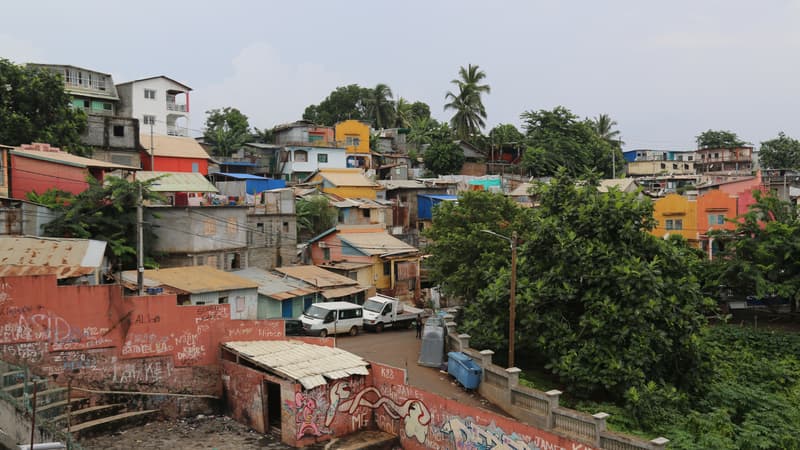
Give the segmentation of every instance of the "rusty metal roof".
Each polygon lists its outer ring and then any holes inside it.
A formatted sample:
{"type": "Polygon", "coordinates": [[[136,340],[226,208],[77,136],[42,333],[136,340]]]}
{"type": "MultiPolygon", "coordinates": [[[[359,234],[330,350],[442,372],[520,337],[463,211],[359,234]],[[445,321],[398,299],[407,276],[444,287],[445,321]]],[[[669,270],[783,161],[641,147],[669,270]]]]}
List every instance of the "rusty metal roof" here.
{"type": "Polygon", "coordinates": [[[103,265],[106,242],[86,239],[49,238],[21,236],[2,236],[0,240],[0,276],[17,276],[55,274],[58,279],[71,278],[89,274],[94,272],[103,265]]]}
{"type": "Polygon", "coordinates": [[[12,155],[34,159],[52,162],[65,165],[83,168],[95,168],[133,170],[138,170],[138,167],[127,166],[99,160],[77,156],[63,151],[43,151],[17,148],[11,151],[12,155]]]}
{"type": "Polygon", "coordinates": [[[327,379],[333,380],[346,378],[352,375],[368,375],[368,363],[359,356],[338,348],[314,345],[296,341],[276,341],[227,342],[222,345],[240,357],[276,374],[302,384],[306,391],[328,383],[327,379]]]}
{"type": "Polygon", "coordinates": [[[275,268],[276,271],[283,273],[289,276],[303,281],[319,288],[338,287],[357,285],[357,281],[322,268],[312,265],[304,265],[302,266],[290,266],[275,268]]]}
{"type": "Polygon", "coordinates": [[[262,269],[252,267],[233,272],[234,274],[253,281],[259,285],[258,290],[259,294],[281,301],[313,294],[319,291],[311,285],[300,280],[289,278],[287,276],[275,274],[262,269]]]}
{"type": "MultiPolygon", "coordinates": [[[[248,289],[257,288],[258,284],[246,278],[208,266],[188,266],[144,271],[145,285],[150,287],[162,285],[169,286],[193,294],[241,289],[248,289]]],[[[122,272],[123,279],[127,282],[135,281],[137,276],[136,270],[122,272]]]]}

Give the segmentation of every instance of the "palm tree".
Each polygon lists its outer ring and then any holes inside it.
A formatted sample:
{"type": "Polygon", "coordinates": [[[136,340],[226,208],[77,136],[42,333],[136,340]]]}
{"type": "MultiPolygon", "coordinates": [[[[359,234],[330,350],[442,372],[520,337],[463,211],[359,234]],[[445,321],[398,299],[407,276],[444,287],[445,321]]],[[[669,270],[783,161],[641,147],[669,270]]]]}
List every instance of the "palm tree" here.
{"type": "Polygon", "coordinates": [[[458,137],[464,139],[479,133],[481,129],[485,127],[486,111],[480,95],[490,93],[490,86],[486,84],[479,84],[487,75],[476,65],[469,64],[467,68],[460,67],[459,72],[460,79],[455,79],[450,82],[458,87],[458,93],[447,91],[446,98],[449,102],[444,106],[445,110],[452,109],[455,113],[450,122],[458,137]]]}
{"type": "Polygon", "coordinates": [[[413,120],[414,112],[412,108],[412,104],[408,102],[405,98],[399,97],[395,105],[395,126],[401,128],[408,128],[413,120]]]}
{"type": "Polygon", "coordinates": [[[624,143],[620,138],[620,131],[612,129],[618,125],[616,121],[612,120],[608,114],[600,114],[599,116],[592,120],[593,127],[600,136],[603,139],[614,147],[620,148],[624,143]]]}
{"type": "Polygon", "coordinates": [[[392,124],[395,112],[394,103],[392,100],[393,95],[391,89],[385,84],[379,82],[370,92],[369,98],[367,100],[367,114],[370,119],[374,121],[377,129],[381,129],[392,124]]]}

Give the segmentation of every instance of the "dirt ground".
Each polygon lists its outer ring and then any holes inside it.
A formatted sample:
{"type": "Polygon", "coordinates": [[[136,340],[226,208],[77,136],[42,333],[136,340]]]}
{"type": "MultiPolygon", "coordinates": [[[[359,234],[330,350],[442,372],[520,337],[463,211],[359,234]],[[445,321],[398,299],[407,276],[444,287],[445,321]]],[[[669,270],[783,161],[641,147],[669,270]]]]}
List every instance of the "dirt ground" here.
{"type": "MultiPolygon", "coordinates": [[[[177,420],[156,422],[80,440],[80,444],[87,449],[173,449],[288,449],[293,448],[283,444],[275,437],[262,435],[225,416],[199,416],[177,420]]],[[[364,332],[355,337],[341,336],[337,338],[337,346],[369,360],[407,369],[408,383],[447,398],[455,400],[463,404],[482,408],[505,415],[502,411],[475,393],[464,389],[447,373],[434,368],[419,366],[417,362],[421,341],[415,338],[415,330],[389,330],[379,334],[364,332]]]]}
{"type": "Polygon", "coordinates": [[[169,421],[154,421],[143,425],[79,440],[80,445],[87,449],[112,449],[116,450],[143,449],[175,449],[289,449],[294,448],[281,443],[276,437],[262,435],[226,416],[200,416],[169,421]]]}

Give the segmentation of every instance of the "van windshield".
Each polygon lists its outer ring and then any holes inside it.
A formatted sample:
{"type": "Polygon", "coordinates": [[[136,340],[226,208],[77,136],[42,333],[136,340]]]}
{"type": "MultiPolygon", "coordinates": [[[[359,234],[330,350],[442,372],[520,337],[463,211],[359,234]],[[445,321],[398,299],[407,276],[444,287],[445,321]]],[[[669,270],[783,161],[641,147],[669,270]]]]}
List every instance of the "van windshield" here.
{"type": "Polygon", "coordinates": [[[371,299],[366,301],[363,305],[363,309],[367,310],[368,311],[379,313],[381,312],[384,304],[380,302],[371,299]]]}
{"type": "Polygon", "coordinates": [[[311,305],[304,313],[306,316],[317,319],[324,319],[330,310],[319,307],[315,305],[311,305]]]}

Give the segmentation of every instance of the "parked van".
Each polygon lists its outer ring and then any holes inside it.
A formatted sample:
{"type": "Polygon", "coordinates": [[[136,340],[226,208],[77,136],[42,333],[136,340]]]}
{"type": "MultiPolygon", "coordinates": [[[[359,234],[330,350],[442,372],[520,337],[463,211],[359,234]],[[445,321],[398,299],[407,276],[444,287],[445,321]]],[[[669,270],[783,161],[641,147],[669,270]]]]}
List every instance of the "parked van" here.
{"type": "Polygon", "coordinates": [[[317,335],[323,337],[343,333],[348,333],[352,336],[357,335],[359,330],[363,325],[363,311],[362,306],[353,303],[345,302],[327,302],[325,303],[316,303],[309,306],[300,318],[303,324],[304,329],[312,335],[317,335]]]}

